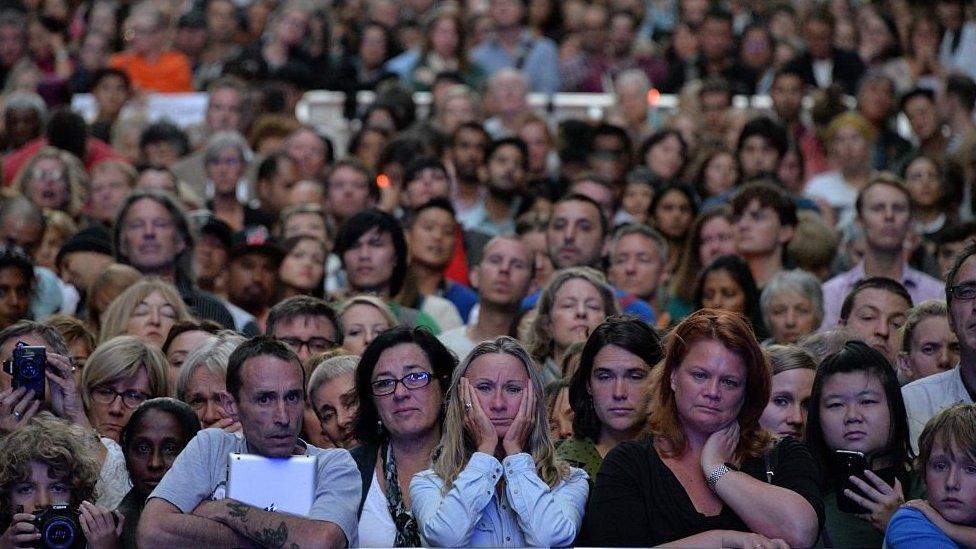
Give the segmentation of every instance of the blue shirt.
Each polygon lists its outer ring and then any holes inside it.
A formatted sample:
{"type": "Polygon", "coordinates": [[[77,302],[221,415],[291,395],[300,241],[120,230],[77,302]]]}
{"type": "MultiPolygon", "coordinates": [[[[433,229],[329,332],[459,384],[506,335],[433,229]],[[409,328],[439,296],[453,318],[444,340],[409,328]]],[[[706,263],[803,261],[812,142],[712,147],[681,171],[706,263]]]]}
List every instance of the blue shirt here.
{"type": "Polygon", "coordinates": [[[961,546],[952,540],[920,511],[912,508],[900,508],[891,518],[885,532],[884,547],[890,549],[943,548],[960,548],[961,546]]]}
{"type": "Polygon", "coordinates": [[[477,63],[490,75],[504,68],[515,68],[523,72],[528,79],[530,90],[534,92],[556,93],[560,87],[558,48],[552,40],[542,37],[535,37],[529,30],[524,30],[519,39],[519,43],[514,56],[496,39],[486,41],[472,51],[470,58],[477,63]]]}
{"type": "MultiPolygon", "coordinates": [[[[652,326],[656,326],[657,321],[656,316],[649,303],[643,300],[614,287],[614,293],[621,305],[622,312],[628,314],[635,316],[644,322],[652,326]]],[[[522,310],[527,310],[535,307],[541,294],[541,290],[524,298],[521,304],[522,310]]]]}
{"type": "Polygon", "coordinates": [[[472,308],[478,303],[478,297],[476,292],[468,287],[450,280],[445,280],[446,288],[442,290],[441,296],[451,302],[457,309],[465,324],[467,325],[472,308]]]}

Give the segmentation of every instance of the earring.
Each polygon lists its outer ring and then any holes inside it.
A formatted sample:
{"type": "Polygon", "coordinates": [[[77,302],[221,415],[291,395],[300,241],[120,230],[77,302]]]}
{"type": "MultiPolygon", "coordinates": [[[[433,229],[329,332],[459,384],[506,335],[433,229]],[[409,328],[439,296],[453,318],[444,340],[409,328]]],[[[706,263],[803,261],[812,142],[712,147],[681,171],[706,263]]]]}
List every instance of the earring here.
{"type": "Polygon", "coordinates": [[[383,435],[383,425],[381,420],[377,420],[377,434],[383,435]]]}

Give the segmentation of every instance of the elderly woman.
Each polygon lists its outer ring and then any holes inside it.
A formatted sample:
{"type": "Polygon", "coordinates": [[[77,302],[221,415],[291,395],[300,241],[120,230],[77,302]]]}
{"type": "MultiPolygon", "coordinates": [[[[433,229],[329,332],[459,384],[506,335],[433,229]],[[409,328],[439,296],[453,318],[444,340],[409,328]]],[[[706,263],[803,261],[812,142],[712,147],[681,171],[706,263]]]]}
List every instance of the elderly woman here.
{"type": "Polygon", "coordinates": [[[86,441],[84,429],[49,417],[39,417],[0,440],[0,532],[0,547],[31,547],[39,541],[40,534],[33,519],[52,504],[67,504],[79,510],[79,521],[89,549],[115,548],[122,528],[122,521],[107,508],[94,504],[99,473],[99,464],[92,445],[86,441]]]}
{"type": "Polygon", "coordinates": [[[82,163],[71,153],[52,147],[44,147],[28,160],[18,173],[13,182],[14,189],[41,208],[63,211],[73,218],[77,218],[86,200],[87,176],[82,163]]]}
{"type": "Polygon", "coordinates": [[[762,344],[794,344],[801,338],[814,332],[820,325],[823,318],[823,296],[819,280],[808,272],[797,269],[778,273],[768,281],[760,296],[759,306],[764,323],[772,336],[762,344]]]}
{"type": "Polygon", "coordinates": [[[393,313],[384,301],[374,296],[366,295],[359,295],[346,300],[339,309],[339,322],[342,333],[342,347],[356,355],[361,355],[365,349],[379,334],[392,328],[399,324],[393,313]]]}
{"type": "Polygon", "coordinates": [[[163,346],[170,330],[176,322],[190,320],[192,317],[175,287],[157,278],[147,278],[133,284],[112,301],[102,318],[99,341],[103,342],[120,335],[133,335],[159,348],[163,346]]]}
{"type": "Polygon", "coordinates": [[[899,383],[903,384],[954,368],[959,363],[959,345],[958,338],[948,323],[946,302],[940,300],[927,300],[918,304],[906,313],[906,320],[902,328],[902,347],[896,359],[899,383]]]}
{"type": "Polygon", "coordinates": [[[549,430],[541,375],[526,350],[513,338],[503,336],[479,344],[452,374],[443,436],[431,469],[415,476],[409,485],[422,542],[430,547],[568,546],[574,540],[581,524],[588,490],[587,475],[556,457],[549,430]]]}
{"type": "Polygon", "coordinates": [[[770,396],[770,370],[749,325],[740,314],[706,308],[689,316],[670,333],[662,364],[657,369],[647,439],[620,444],[606,456],[590,499],[583,539],[600,545],[613,546],[770,547],[810,547],[817,540],[824,513],[817,484],[818,470],[812,455],[802,444],[789,438],[776,442],[758,422],[770,396]]]}
{"type": "Polygon", "coordinates": [[[308,383],[307,398],[321,426],[322,433],[334,448],[351,448],[358,445],[352,430],[359,405],[359,396],[356,390],[355,375],[359,359],[358,355],[343,355],[331,357],[321,361],[314,369],[308,383]]]}
{"type": "Polygon", "coordinates": [[[760,419],[760,424],[775,435],[782,437],[791,436],[800,441],[803,437],[814,376],[816,372],[816,363],[811,355],[802,348],[792,345],[771,345],[764,350],[772,369],[772,385],[770,399],[760,419]]]}
{"type": "Polygon", "coordinates": [[[619,305],[612,289],[607,283],[602,273],[587,267],[575,267],[556,271],[542,292],[537,307],[537,314],[531,325],[527,340],[534,360],[542,374],[543,383],[547,384],[563,376],[558,367],[567,348],[575,342],[585,340],[606,317],[619,313],[619,305]]]}
{"type": "Polygon", "coordinates": [[[572,465],[583,469],[594,480],[604,457],[621,442],[634,439],[644,429],[648,415],[651,393],[651,370],[663,356],[660,338],[656,332],[638,319],[627,317],[611,317],[596,328],[586,341],[577,369],[572,375],[569,390],[569,399],[573,412],[573,438],[563,441],[557,447],[557,455],[572,465]]]}
{"type": "Polygon", "coordinates": [[[252,154],[245,138],[236,132],[216,132],[207,142],[204,152],[204,170],[208,181],[207,192],[213,197],[208,206],[218,219],[222,220],[236,232],[255,222],[248,223],[252,213],[239,199],[238,191],[252,154]]]}
{"type": "Polygon", "coordinates": [[[230,432],[240,431],[240,423],[231,418],[224,408],[221,396],[227,394],[226,381],[227,364],[231,353],[246,339],[234,332],[223,331],[208,340],[188,355],[180,370],[176,391],[177,398],[186,403],[194,410],[204,428],[218,428],[230,432]]]}
{"type": "Polygon", "coordinates": [[[456,359],[428,330],[399,327],[380,334],[365,350],[356,370],[356,391],[360,397],[353,432],[362,445],[351,451],[362,475],[362,497],[359,510],[359,542],[363,547],[415,547],[421,545],[418,523],[411,511],[410,478],[429,466],[436,446],[441,437],[444,398],[450,373],[455,369],[456,359]]]}

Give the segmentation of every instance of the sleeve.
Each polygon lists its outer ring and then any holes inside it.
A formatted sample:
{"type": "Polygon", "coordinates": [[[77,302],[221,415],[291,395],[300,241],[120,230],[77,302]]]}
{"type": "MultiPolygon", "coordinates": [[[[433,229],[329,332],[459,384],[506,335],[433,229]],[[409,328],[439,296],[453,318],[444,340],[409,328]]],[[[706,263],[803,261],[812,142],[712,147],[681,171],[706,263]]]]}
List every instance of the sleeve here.
{"type": "Polygon", "coordinates": [[[557,48],[553,42],[547,39],[537,39],[534,43],[532,54],[532,64],[526,63],[524,70],[530,80],[531,92],[556,93],[560,88],[559,60],[557,48]]]}
{"type": "Polygon", "coordinates": [[[787,438],[780,442],[778,446],[774,451],[778,453],[774,468],[773,485],[788,489],[800,495],[811,505],[817,515],[819,529],[823,528],[825,520],[825,511],[819,483],[820,475],[819,467],[809,448],[804,444],[792,439],[787,438]]]}
{"type": "Polygon", "coordinates": [[[918,547],[958,547],[955,543],[920,511],[909,508],[901,508],[892,517],[886,529],[884,541],[885,547],[892,549],[910,549],[918,547]]]}
{"type": "Polygon", "coordinates": [[[496,485],[502,474],[502,464],[492,456],[476,451],[455,480],[450,490],[445,495],[442,491],[442,481],[430,470],[414,476],[410,484],[411,510],[417,522],[420,534],[426,546],[453,547],[469,545],[475,526],[495,493],[496,485]]]}
{"type": "Polygon", "coordinates": [[[202,430],[194,437],[177,457],[172,466],[151,494],[149,498],[162,498],[175,506],[185,513],[191,513],[199,503],[210,497],[217,483],[216,479],[211,478],[212,463],[215,455],[213,448],[218,441],[209,430],[202,430]]]}
{"type": "Polygon", "coordinates": [[[348,547],[358,546],[358,512],[361,495],[361,476],[355,462],[347,450],[326,450],[317,456],[318,474],[316,482],[316,495],[309,516],[313,519],[331,522],[340,527],[346,536],[348,547]]]}
{"type": "Polygon", "coordinates": [[[526,545],[538,547],[560,547],[572,545],[581,525],[589,489],[587,473],[573,467],[567,479],[561,481],[551,488],[538,477],[533,459],[528,453],[519,453],[505,458],[503,462],[506,480],[506,494],[518,518],[518,524],[524,534],[526,545]]]}
{"type": "Polygon", "coordinates": [[[651,526],[647,519],[647,503],[642,487],[641,475],[649,475],[645,460],[640,459],[645,448],[636,443],[622,443],[608,453],[600,468],[589,500],[581,542],[582,545],[591,545],[626,547],[637,547],[648,546],[653,538],[651,526]]]}

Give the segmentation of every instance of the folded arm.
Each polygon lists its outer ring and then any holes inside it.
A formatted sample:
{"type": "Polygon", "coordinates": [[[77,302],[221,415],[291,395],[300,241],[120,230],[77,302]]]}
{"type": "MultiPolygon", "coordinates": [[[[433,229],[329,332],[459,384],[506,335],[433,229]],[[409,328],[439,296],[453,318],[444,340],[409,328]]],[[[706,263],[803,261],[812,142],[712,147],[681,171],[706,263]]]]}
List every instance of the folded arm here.
{"type": "Polygon", "coordinates": [[[327,521],[311,519],[288,514],[265,511],[233,499],[204,502],[194,511],[194,515],[205,517],[215,521],[232,530],[238,535],[250,540],[259,546],[273,548],[311,546],[341,549],[347,546],[346,536],[338,525],[327,521]]]}
{"type": "Polygon", "coordinates": [[[180,509],[171,503],[161,498],[150,498],[141,516],[137,532],[138,547],[143,548],[163,548],[184,546],[251,547],[257,545],[239,534],[232,529],[210,518],[182,513],[180,509]]]}

